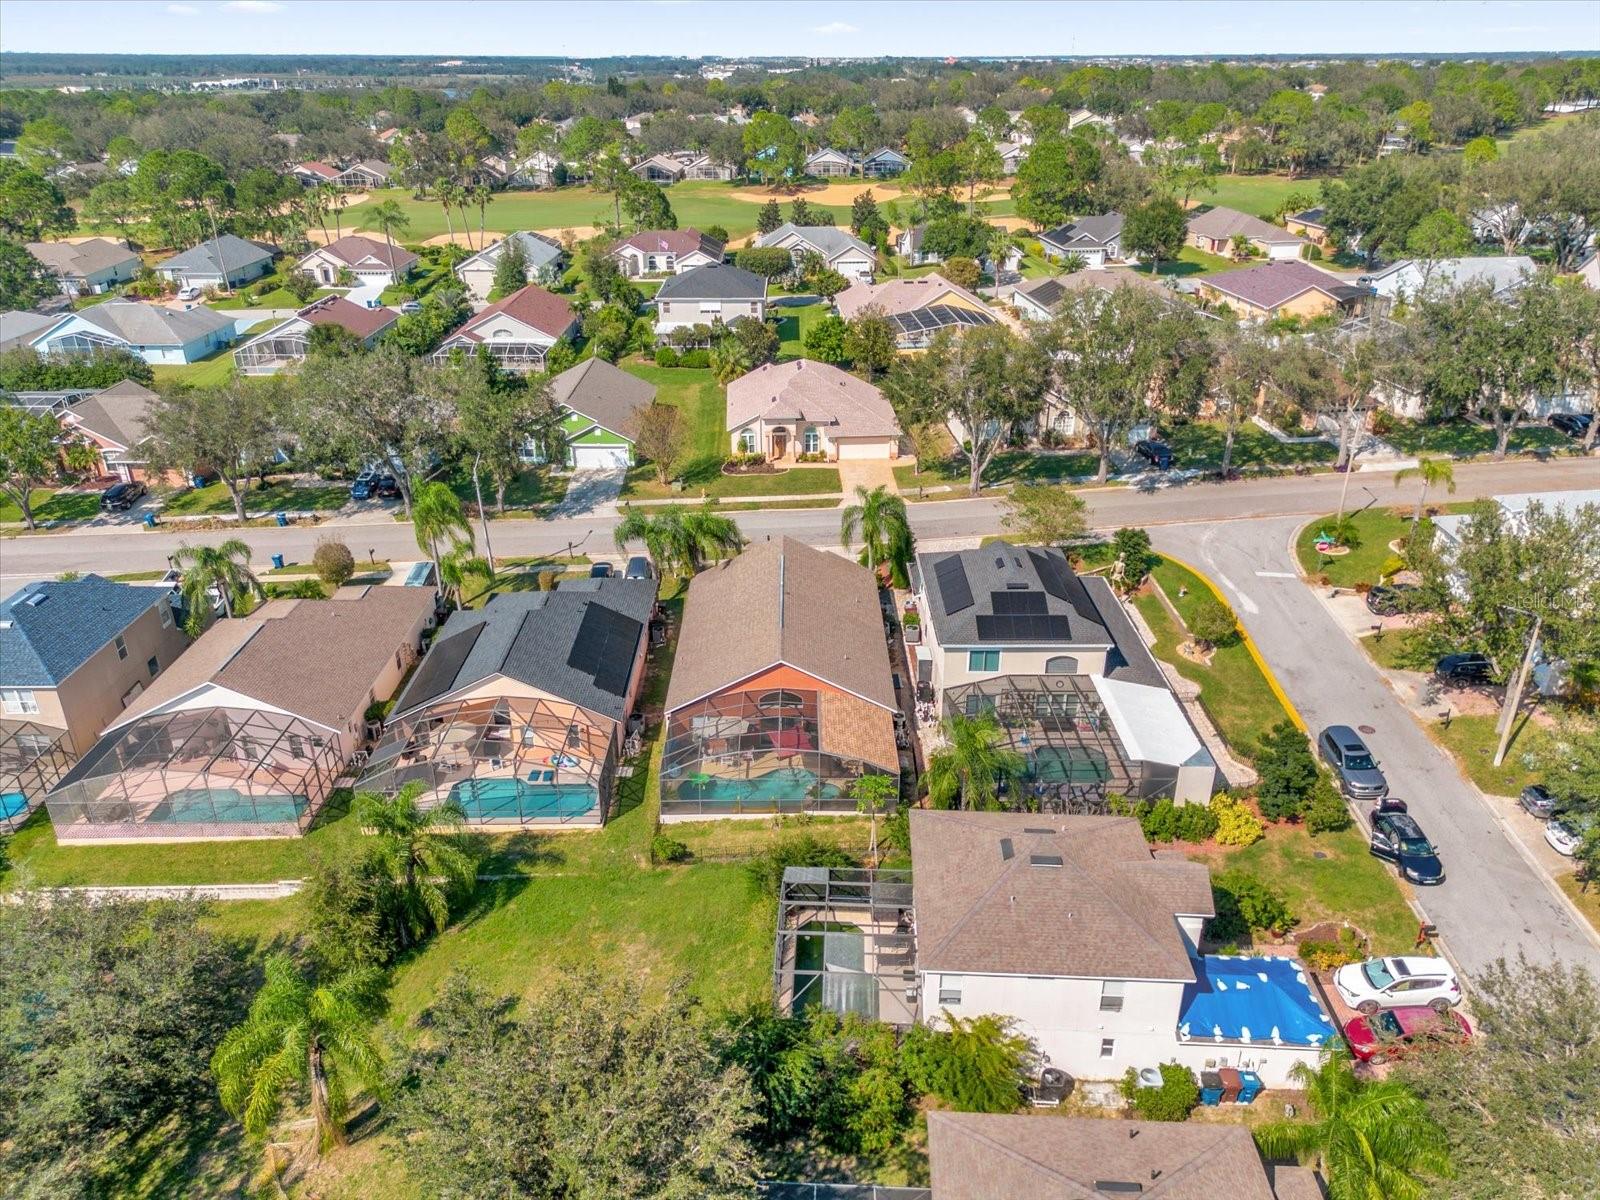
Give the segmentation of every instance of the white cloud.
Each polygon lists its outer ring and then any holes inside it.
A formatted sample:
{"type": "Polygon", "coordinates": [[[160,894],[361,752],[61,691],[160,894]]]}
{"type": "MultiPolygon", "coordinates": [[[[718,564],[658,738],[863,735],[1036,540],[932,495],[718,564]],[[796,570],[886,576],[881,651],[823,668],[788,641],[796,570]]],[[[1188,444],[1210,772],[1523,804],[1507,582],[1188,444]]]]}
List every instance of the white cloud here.
{"type": "Polygon", "coordinates": [[[274,13],[282,10],[284,5],[273,0],[229,0],[221,6],[226,10],[230,11],[259,14],[265,14],[274,13]]]}
{"type": "Polygon", "coordinates": [[[176,3],[166,5],[166,10],[169,14],[183,16],[187,16],[198,15],[199,9],[192,5],[176,3]]]}
{"type": "Polygon", "coordinates": [[[860,31],[858,27],[842,21],[836,21],[812,28],[814,33],[826,35],[856,33],[860,31]]]}

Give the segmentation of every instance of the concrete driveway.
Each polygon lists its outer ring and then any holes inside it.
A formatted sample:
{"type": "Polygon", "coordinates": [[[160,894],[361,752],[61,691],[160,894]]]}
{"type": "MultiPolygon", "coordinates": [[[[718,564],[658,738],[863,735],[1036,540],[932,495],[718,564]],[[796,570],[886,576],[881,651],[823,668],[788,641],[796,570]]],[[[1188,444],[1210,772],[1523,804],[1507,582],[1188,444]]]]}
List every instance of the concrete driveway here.
{"type": "Polygon", "coordinates": [[[1288,542],[1304,518],[1152,528],[1154,546],[1206,572],[1222,589],[1313,734],[1329,724],[1344,723],[1360,729],[1390,780],[1392,794],[1405,800],[1440,853],[1448,877],[1441,886],[1413,890],[1416,899],[1440,932],[1460,968],[1472,975],[1500,957],[1583,964],[1600,978],[1600,936],[1570,907],[1535,855],[1508,825],[1505,817],[1461,773],[1451,757],[1430,739],[1361,648],[1352,642],[1322,602],[1297,575],[1288,542]]]}
{"type": "Polygon", "coordinates": [[[576,471],[571,477],[564,499],[552,512],[553,517],[578,517],[603,511],[609,513],[614,511],[626,479],[626,469],[576,471]]]}

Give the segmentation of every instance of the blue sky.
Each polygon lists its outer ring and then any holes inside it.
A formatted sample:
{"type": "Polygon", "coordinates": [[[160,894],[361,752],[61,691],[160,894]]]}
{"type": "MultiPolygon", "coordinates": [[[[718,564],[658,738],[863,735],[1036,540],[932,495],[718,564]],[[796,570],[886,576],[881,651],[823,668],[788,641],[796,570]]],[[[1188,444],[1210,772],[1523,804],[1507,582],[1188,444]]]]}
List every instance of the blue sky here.
{"type": "Polygon", "coordinates": [[[1446,52],[1600,49],[1600,0],[1442,0],[1401,2],[1336,0],[1212,0],[1079,3],[943,0],[836,3],[825,0],[568,0],[512,3],[501,0],[113,0],[0,0],[0,48],[18,51],[224,53],[481,54],[596,56],[621,53],[970,56],[999,55],[1446,52]]]}

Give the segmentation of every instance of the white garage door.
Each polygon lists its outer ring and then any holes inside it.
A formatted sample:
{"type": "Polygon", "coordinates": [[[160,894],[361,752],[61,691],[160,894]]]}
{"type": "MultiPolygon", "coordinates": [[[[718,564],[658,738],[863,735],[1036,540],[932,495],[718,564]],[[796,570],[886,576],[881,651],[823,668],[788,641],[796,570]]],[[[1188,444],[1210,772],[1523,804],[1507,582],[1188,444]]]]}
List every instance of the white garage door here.
{"type": "Polygon", "coordinates": [[[629,466],[629,453],[627,447],[609,446],[575,446],[573,450],[573,465],[575,470],[601,470],[624,469],[629,466]]]}
{"type": "Polygon", "coordinates": [[[863,438],[861,439],[836,439],[835,443],[839,459],[844,460],[873,459],[890,459],[893,446],[892,438],[863,438]]]}

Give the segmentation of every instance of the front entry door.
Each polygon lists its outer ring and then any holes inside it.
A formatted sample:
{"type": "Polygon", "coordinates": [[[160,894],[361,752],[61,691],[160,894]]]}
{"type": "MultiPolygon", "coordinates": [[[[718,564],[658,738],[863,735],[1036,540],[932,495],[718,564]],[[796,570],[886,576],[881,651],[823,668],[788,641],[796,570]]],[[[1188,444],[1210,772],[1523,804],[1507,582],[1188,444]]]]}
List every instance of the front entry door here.
{"type": "Polygon", "coordinates": [[[786,457],[788,452],[789,434],[786,429],[774,429],[772,433],[772,455],[774,459],[781,459],[786,457]]]}

